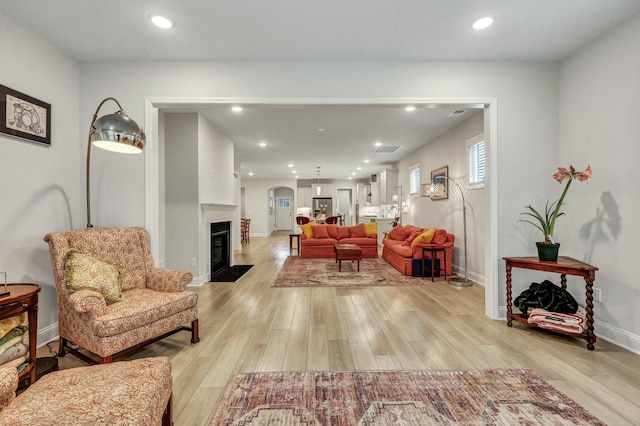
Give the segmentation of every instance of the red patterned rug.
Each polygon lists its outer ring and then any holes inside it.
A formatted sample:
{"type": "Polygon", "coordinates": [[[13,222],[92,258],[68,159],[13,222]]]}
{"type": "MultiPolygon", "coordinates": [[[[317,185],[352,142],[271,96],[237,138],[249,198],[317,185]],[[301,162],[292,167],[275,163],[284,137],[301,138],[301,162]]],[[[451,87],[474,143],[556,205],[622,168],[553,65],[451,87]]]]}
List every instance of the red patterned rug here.
{"type": "Polygon", "coordinates": [[[289,256],[285,261],[279,274],[272,287],[315,287],[319,286],[332,287],[377,286],[419,286],[426,285],[430,280],[403,275],[384,260],[380,258],[365,258],[360,261],[360,272],[357,271],[357,262],[342,261],[341,272],[338,272],[338,263],[333,259],[309,259],[293,256],[289,256]]]}
{"type": "Polygon", "coordinates": [[[322,371],[310,372],[249,373],[235,375],[225,392],[212,421],[211,425],[236,425],[255,426],[259,425],[300,426],[393,425],[414,426],[439,425],[605,425],[582,407],[547,383],[537,374],[527,369],[492,369],[461,371],[339,372],[322,371]]]}

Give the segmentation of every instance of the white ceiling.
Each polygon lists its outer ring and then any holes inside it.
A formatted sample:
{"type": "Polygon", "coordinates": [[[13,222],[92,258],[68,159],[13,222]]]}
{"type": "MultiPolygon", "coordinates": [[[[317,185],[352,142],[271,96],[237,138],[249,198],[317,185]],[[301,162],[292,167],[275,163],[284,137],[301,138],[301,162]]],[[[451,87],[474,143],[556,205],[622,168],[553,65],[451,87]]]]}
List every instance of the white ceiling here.
{"type": "MultiPolygon", "coordinates": [[[[235,0],[231,1],[197,0],[0,0],[0,13],[40,35],[78,61],[188,61],[192,60],[289,61],[555,61],[560,60],[595,38],[640,12],[640,0],[235,0]],[[147,19],[151,13],[161,13],[175,21],[172,30],[161,30],[152,26],[147,19]],[[469,25],[472,19],[487,14],[494,16],[494,25],[484,32],[475,32],[469,25]]],[[[286,163],[293,162],[302,179],[316,178],[316,166],[322,166],[321,178],[343,179],[369,156],[374,165],[363,168],[361,177],[380,169],[380,165],[401,158],[469,116],[472,109],[458,118],[448,117],[452,109],[420,109],[408,114],[401,107],[301,108],[249,108],[239,115],[218,107],[200,111],[236,143],[236,156],[243,163],[242,174],[253,171],[256,178],[279,178],[292,176],[286,163]],[[375,140],[387,145],[401,145],[396,154],[382,157],[371,154],[375,140]],[[255,148],[262,139],[269,145],[264,149],[255,148]],[[311,151],[314,160],[305,161],[311,151]]]]}

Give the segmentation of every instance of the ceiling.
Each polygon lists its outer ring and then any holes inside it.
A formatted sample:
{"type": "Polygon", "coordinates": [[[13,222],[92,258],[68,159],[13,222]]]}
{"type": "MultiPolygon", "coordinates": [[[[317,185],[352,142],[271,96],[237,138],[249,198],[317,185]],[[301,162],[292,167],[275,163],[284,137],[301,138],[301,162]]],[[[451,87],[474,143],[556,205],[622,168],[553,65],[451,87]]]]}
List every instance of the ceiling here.
{"type": "MultiPolygon", "coordinates": [[[[640,12],[640,0],[324,0],[236,0],[232,1],[196,0],[27,0],[0,0],[0,13],[36,33],[79,62],[122,61],[452,61],[558,61],[595,38],[640,12]],[[147,18],[153,13],[159,13],[173,19],[174,28],[162,30],[151,25],[147,18]],[[496,22],[488,29],[480,33],[470,28],[471,19],[491,14],[496,22]]],[[[475,111],[467,107],[462,115],[451,117],[452,108],[420,108],[408,114],[401,106],[304,107],[250,107],[237,114],[220,105],[210,108],[187,111],[199,111],[236,142],[236,158],[241,162],[243,179],[252,171],[256,179],[292,177],[291,162],[301,179],[317,178],[316,166],[321,166],[321,178],[347,179],[352,170],[361,178],[408,154],[471,115],[475,111]],[[382,155],[373,153],[375,142],[399,147],[395,153],[382,155]],[[268,144],[263,149],[257,145],[261,140],[268,144]]]]}

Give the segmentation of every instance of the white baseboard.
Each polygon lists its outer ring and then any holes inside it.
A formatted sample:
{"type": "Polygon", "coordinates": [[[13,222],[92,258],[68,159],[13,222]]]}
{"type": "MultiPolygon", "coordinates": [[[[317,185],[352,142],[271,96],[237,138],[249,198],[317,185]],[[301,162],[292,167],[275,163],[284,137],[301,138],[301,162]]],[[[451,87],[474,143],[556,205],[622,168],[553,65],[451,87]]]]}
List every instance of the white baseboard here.
{"type": "Polygon", "coordinates": [[[187,285],[187,287],[199,287],[203,285],[205,283],[209,281],[209,273],[196,277],[193,278],[192,282],[187,285]]]}
{"type": "Polygon", "coordinates": [[[59,339],[58,324],[57,322],[42,329],[38,330],[37,337],[37,346],[38,348],[43,346],[50,342],[55,341],[59,339]]]}

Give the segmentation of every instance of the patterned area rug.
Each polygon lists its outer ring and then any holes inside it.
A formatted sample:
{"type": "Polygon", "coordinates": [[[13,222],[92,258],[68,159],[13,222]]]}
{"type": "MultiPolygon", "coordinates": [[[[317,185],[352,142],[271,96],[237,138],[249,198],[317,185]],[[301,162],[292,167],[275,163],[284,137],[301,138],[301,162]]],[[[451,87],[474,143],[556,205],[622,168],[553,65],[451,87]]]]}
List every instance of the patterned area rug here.
{"type": "Polygon", "coordinates": [[[410,426],[445,425],[605,425],[575,402],[554,388],[529,369],[494,369],[490,370],[448,371],[361,372],[315,372],[247,373],[234,376],[226,390],[210,425],[264,425],[295,426],[397,425],[410,426]]]}
{"type": "Polygon", "coordinates": [[[289,256],[285,261],[273,287],[312,287],[316,286],[335,287],[374,286],[420,286],[427,285],[430,280],[403,275],[381,258],[365,258],[360,261],[360,272],[357,272],[357,262],[342,261],[342,271],[338,273],[338,263],[333,259],[307,259],[294,256],[289,256]]]}

